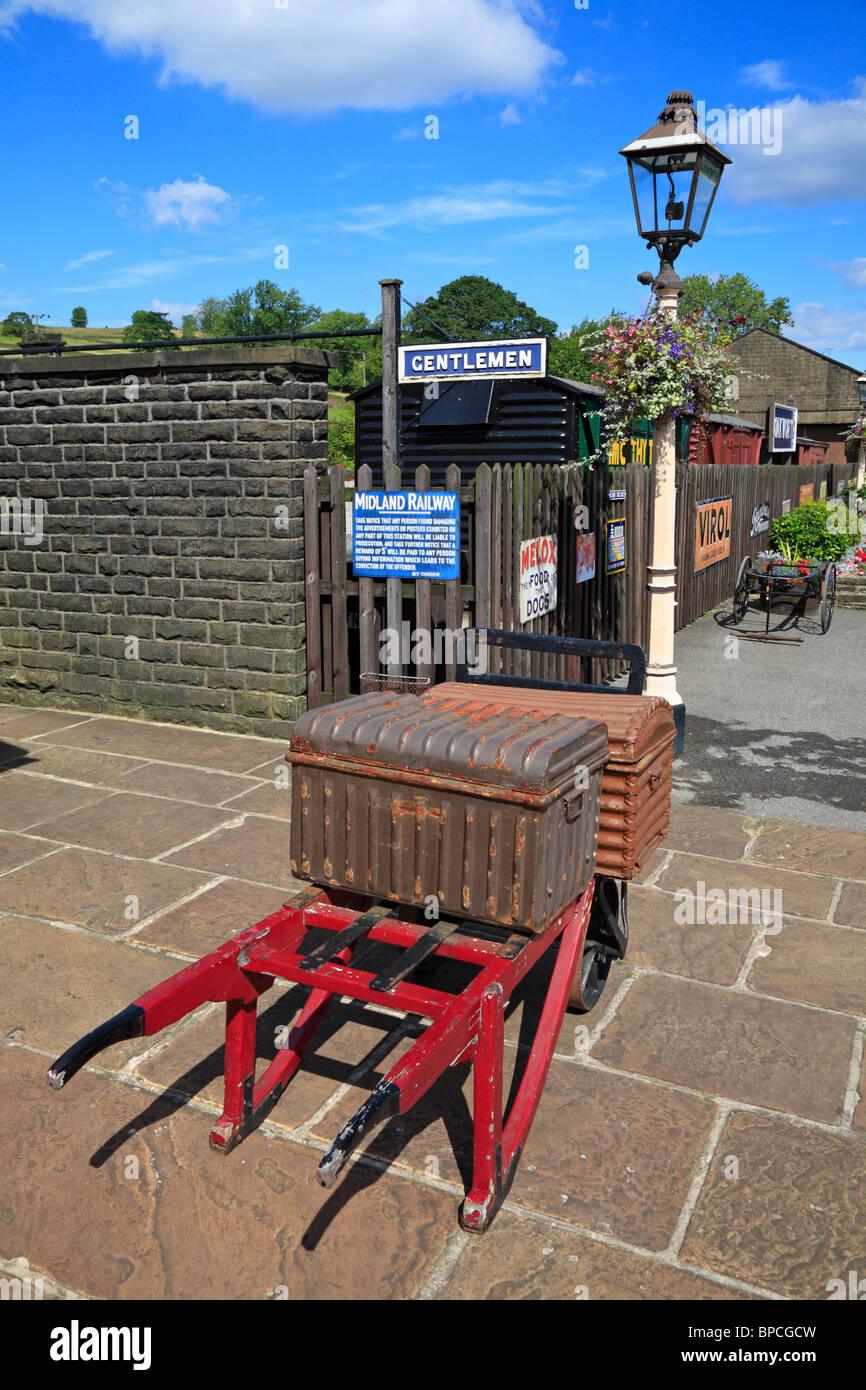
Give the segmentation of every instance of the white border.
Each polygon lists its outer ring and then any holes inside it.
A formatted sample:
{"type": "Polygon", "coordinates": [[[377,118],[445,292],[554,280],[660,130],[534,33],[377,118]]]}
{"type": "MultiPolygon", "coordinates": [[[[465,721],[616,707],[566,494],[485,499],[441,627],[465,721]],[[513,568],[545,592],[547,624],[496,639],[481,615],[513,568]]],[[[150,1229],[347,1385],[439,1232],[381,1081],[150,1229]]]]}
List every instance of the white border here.
{"type": "Polygon", "coordinates": [[[542,378],[548,376],[549,341],[547,337],[512,340],[506,339],[483,340],[471,342],[424,344],[408,346],[400,345],[398,352],[398,382],[405,385],[433,381],[457,381],[542,378]],[[509,350],[541,344],[541,366],[540,370],[528,369],[504,368],[481,372],[440,372],[406,375],[405,358],[407,354],[431,352],[463,352],[469,349],[497,349],[501,347],[509,350]]]}

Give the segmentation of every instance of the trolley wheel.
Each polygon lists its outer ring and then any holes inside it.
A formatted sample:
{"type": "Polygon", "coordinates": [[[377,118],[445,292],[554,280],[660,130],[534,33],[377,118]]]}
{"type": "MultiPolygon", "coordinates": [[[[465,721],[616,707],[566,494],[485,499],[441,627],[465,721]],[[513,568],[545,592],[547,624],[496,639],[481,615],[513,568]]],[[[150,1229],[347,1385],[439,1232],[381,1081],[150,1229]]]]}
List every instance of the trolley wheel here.
{"type": "Polygon", "coordinates": [[[574,1012],[585,1013],[590,1011],[598,1001],[606,984],[612,957],[595,943],[587,942],[584,947],[581,965],[576,972],[569,994],[568,1008],[574,1012]]]}
{"type": "Polygon", "coordinates": [[[622,901],[623,927],[616,926],[620,909],[620,893],[625,891],[625,885],[620,889],[616,880],[600,876],[596,881],[596,886],[581,963],[576,970],[569,994],[568,1007],[572,1011],[584,1013],[592,1009],[600,997],[606,984],[612,961],[624,956],[627,942],[624,897],[622,901]],[[613,931],[609,919],[613,919],[613,931]]]}
{"type": "Polygon", "coordinates": [[[739,623],[745,615],[747,610],[751,586],[746,574],[751,564],[751,557],[747,555],[742,559],[737,578],[733,599],[733,614],[735,622],[739,623]]]}
{"type": "Polygon", "coordinates": [[[832,619],[836,598],[836,570],[835,565],[831,563],[826,570],[822,590],[820,612],[822,633],[826,633],[829,629],[832,619]]]}

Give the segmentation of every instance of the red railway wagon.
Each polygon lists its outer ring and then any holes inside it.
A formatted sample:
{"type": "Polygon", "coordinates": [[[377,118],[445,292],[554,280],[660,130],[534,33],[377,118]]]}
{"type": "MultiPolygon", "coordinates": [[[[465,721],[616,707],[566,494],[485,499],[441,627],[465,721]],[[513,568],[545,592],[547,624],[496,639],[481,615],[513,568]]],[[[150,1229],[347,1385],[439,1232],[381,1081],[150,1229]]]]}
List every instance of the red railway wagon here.
{"type": "Polygon", "coordinates": [[[762,427],[735,416],[723,414],[711,414],[705,421],[694,421],[690,434],[687,462],[694,465],[755,465],[760,464],[764,431],[762,427]]]}

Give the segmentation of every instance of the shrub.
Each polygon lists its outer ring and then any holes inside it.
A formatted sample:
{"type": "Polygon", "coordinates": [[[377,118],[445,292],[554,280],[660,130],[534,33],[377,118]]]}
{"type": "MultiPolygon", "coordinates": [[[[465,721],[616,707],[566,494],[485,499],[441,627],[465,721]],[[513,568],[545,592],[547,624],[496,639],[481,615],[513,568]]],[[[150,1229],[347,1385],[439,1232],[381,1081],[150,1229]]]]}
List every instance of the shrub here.
{"type": "Polygon", "coordinates": [[[809,559],[827,561],[835,561],[841,558],[849,548],[850,540],[847,533],[830,529],[830,514],[826,501],[814,501],[796,508],[787,514],[776,518],[770,529],[769,538],[786,556],[790,553],[790,559],[809,559]]]}
{"type": "Polygon", "coordinates": [[[328,432],[328,460],[330,465],[338,465],[346,469],[355,469],[355,436],[354,409],[350,408],[334,412],[330,417],[328,432]]]}

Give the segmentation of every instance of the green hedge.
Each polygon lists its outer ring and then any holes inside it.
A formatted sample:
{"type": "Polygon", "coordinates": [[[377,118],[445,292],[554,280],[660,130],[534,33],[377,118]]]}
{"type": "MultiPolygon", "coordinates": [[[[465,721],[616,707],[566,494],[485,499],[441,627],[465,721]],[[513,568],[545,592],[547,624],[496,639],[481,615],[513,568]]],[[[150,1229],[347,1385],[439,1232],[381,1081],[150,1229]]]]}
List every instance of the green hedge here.
{"type": "MultiPolygon", "coordinates": [[[[770,541],[787,554],[790,547],[790,558],[835,561],[841,558],[853,541],[844,531],[830,529],[831,514],[826,501],[819,500],[797,507],[787,514],[779,517],[772,523],[769,534],[770,541]]],[[[838,514],[834,508],[833,519],[838,514]]]]}

